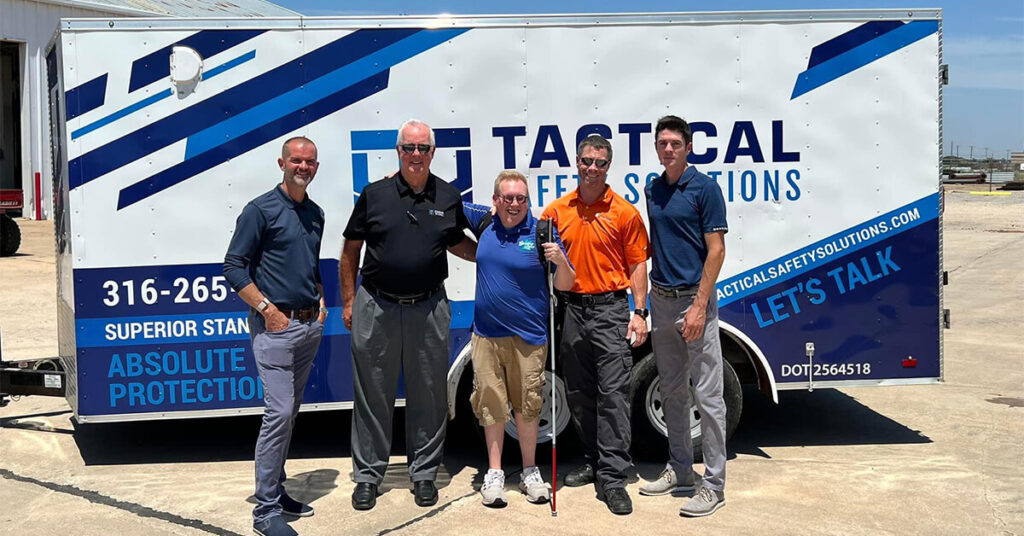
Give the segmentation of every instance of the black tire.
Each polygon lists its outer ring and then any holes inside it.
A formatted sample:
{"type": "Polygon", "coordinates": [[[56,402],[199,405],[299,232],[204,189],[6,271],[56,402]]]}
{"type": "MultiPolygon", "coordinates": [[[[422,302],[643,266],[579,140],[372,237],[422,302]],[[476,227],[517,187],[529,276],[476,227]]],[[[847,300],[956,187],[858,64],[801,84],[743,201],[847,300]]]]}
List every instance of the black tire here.
{"type": "MultiPolygon", "coordinates": [[[[633,443],[635,453],[640,457],[663,461],[668,455],[667,430],[660,402],[660,395],[657,391],[658,381],[657,367],[653,354],[648,354],[633,368],[634,375],[631,398],[632,404],[633,443]]],[[[723,360],[723,396],[726,406],[726,437],[730,439],[738,426],[742,411],[743,397],[742,388],[735,370],[728,362],[723,360]]],[[[702,462],[700,417],[695,408],[691,407],[691,431],[694,461],[702,462]]]]}
{"type": "Polygon", "coordinates": [[[0,256],[10,256],[15,254],[20,247],[21,239],[21,233],[18,224],[9,216],[5,214],[0,214],[0,256]]]}

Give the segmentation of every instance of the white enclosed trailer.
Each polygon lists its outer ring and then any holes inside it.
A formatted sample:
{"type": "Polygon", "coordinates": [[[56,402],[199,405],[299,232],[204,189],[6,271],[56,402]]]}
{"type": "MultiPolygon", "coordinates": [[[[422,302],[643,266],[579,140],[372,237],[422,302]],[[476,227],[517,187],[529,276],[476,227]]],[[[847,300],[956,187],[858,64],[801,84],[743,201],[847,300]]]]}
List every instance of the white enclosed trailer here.
{"type": "MultiPolygon", "coordinates": [[[[719,182],[728,209],[727,257],[717,289],[721,313],[730,432],[736,427],[742,402],[740,383],[753,383],[775,401],[779,389],[932,383],[942,377],[941,140],[941,11],[932,9],[801,12],[690,13],[621,15],[159,20],[64,20],[49,55],[55,160],[61,363],[66,372],[68,401],[80,423],[260,413],[261,387],[251,356],[245,305],[227,286],[220,270],[237,215],[247,201],[280,183],[276,162],[283,139],[302,134],[318,143],[321,167],[309,194],[325,209],[327,221],[321,266],[330,314],[302,407],[308,410],[352,407],[349,335],[341,322],[337,268],[343,227],[364,185],[396,169],[395,129],[410,116],[434,126],[438,148],[432,170],[457,185],[466,200],[489,203],[492,180],[501,169],[516,168],[529,176],[533,207],[541,207],[576,187],[574,148],[581,138],[595,131],[610,139],[615,153],[608,184],[645,213],[643,185],[661,172],[653,145],[653,122],[672,113],[690,120],[694,133],[693,165],[719,182]]],[[[466,380],[475,268],[453,257],[447,287],[453,308],[449,401],[453,413],[466,380]]],[[[655,366],[646,346],[635,357],[634,426],[664,431],[655,366]]]]}

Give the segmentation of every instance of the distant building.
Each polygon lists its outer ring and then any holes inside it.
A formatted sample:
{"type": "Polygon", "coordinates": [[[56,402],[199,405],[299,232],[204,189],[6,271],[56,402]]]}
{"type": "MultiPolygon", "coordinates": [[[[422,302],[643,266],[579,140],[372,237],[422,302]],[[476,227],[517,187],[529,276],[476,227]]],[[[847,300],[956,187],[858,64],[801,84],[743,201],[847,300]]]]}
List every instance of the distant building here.
{"type": "Polygon", "coordinates": [[[1010,155],[1011,168],[1015,171],[1019,171],[1024,172],[1024,152],[1011,152],[1010,155]]]}
{"type": "Polygon", "coordinates": [[[259,17],[267,16],[286,17],[300,14],[263,0],[90,0],[0,0],[0,188],[23,189],[25,196],[25,216],[49,218],[52,210],[52,189],[48,100],[46,90],[46,47],[54,35],[61,18],[106,17],[207,17],[214,16],[259,17]],[[37,176],[40,192],[36,192],[37,176]]]}

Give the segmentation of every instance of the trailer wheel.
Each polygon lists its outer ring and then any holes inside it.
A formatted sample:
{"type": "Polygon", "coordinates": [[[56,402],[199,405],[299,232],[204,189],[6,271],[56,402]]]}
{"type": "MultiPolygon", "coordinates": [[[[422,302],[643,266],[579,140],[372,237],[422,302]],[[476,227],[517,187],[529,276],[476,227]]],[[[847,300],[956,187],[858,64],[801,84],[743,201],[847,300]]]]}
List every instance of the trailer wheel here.
{"type": "MultiPolygon", "coordinates": [[[[660,383],[653,353],[644,357],[634,369],[634,376],[632,392],[633,444],[637,453],[643,456],[664,459],[668,454],[667,435],[668,431],[659,387],[660,383]]],[[[726,437],[730,439],[737,428],[742,411],[742,388],[736,373],[728,361],[723,360],[723,396],[726,406],[726,437]]],[[[694,461],[701,462],[703,458],[701,448],[702,436],[700,426],[700,415],[692,401],[694,400],[692,385],[690,391],[691,406],[690,411],[690,423],[694,461]]]]}
{"type": "Polygon", "coordinates": [[[0,256],[10,256],[16,253],[20,246],[21,240],[21,233],[18,224],[9,216],[5,214],[0,214],[0,256]]]}
{"type": "MultiPolygon", "coordinates": [[[[559,377],[555,376],[549,371],[545,371],[545,384],[542,392],[543,406],[539,418],[538,444],[550,442],[552,429],[551,408],[552,384],[554,383],[556,402],[555,429],[560,436],[570,422],[571,415],[567,403],[565,382],[559,377]]],[[[514,419],[505,423],[505,433],[513,439],[518,440],[518,435],[514,419]]]]}

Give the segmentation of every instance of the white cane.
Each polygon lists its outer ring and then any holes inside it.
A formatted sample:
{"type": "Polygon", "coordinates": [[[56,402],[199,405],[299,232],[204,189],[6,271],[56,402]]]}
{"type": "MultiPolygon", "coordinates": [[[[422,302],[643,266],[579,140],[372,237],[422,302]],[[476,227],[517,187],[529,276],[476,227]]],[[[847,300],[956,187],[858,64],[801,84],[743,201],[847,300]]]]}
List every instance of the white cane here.
{"type": "MultiPolygon", "coordinates": [[[[552,483],[551,516],[557,516],[557,467],[556,442],[557,438],[556,399],[557,389],[556,366],[555,323],[555,316],[556,298],[554,293],[552,263],[548,260],[545,264],[549,294],[549,344],[550,348],[552,381],[551,386],[551,425],[552,459],[552,483]]],[[[553,241],[553,234],[549,226],[548,231],[548,240],[553,241]]]]}
{"type": "Polygon", "coordinates": [[[557,504],[556,500],[557,488],[557,468],[556,445],[557,431],[556,408],[556,393],[557,389],[555,341],[554,342],[555,328],[555,310],[556,302],[553,285],[553,275],[550,267],[550,263],[547,263],[547,272],[550,301],[549,313],[550,323],[550,334],[549,338],[551,350],[551,366],[552,374],[551,397],[551,423],[552,451],[552,489],[551,512],[551,516],[557,516],[557,504]]]}

